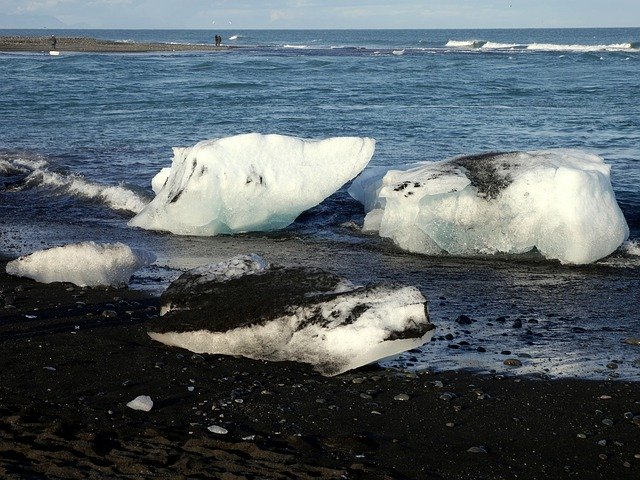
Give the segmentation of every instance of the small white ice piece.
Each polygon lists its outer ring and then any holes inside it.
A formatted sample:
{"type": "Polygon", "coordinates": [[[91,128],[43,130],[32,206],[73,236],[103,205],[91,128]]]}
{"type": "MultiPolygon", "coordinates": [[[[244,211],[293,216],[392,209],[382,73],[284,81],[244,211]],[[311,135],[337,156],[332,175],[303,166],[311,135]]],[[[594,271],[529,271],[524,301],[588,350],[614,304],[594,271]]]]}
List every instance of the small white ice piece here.
{"type": "Polygon", "coordinates": [[[364,169],[374,153],[375,141],[369,138],[351,137],[338,137],[321,140],[311,140],[279,135],[264,135],[253,133],[200,142],[189,148],[175,148],[171,170],[163,169],[152,179],[152,187],[157,197],[130,221],[128,225],[154,230],[163,230],[178,234],[203,236],[253,231],[269,231],[284,228],[293,222],[300,213],[317,205],[364,169]]]}
{"type": "Polygon", "coordinates": [[[127,403],[126,406],[134,410],[138,410],[147,412],[151,410],[154,404],[152,400],[149,396],[145,395],[140,395],[133,400],[127,403]]]}
{"type": "Polygon", "coordinates": [[[216,425],[212,425],[208,427],[208,429],[209,431],[216,434],[223,435],[228,433],[228,430],[222,427],[216,425]]]}
{"type": "Polygon", "coordinates": [[[12,275],[31,278],[41,283],[64,282],[74,283],[79,286],[118,285],[126,284],[135,271],[155,261],[155,254],[146,251],[134,249],[121,243],[109,244],[100,244],[93,242],[76,243],[44,250],[40,250],[7,263],[6,272],[12,275]]]}

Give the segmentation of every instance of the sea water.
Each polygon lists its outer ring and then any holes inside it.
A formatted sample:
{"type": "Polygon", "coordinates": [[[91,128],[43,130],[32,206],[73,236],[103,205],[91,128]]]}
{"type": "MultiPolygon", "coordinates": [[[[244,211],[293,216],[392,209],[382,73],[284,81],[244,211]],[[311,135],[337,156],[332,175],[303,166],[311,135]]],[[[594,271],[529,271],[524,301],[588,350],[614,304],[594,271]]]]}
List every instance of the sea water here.
{"type": "Polygon", "coordinates": [[[623,341],[640,335],[640,315],[635,306],[640,300],[640,116],[640,28],[635,29],[290,31],[5,30],[2,35],[85,36],[122,41],[212,44],[214,34],[222,34],[224,45],[238,47],[224,52],[94,53],[0,53],[0,253],[11,256],[77,241],[121,242],[157,253],[157,263],[134,277],[134,287],[159,291],[184,269],[246,253],[260,253],[270,261],[324,267],[361,283],[384,280],[414,284],[425,294],[437,332],[434,341],[399,358],[394,365],[409,368],[473,368],[485,371],[508,371],[502,360],[515,355],[524,365],[515,371],[543,375],[640,379],[640,348],[623,341]],[[574,148],[601,155],[611,167],[614,192],[631,230],[630,241],[612,256],[587,267],[564,267],[535,255],[467,257],[409,255],[376,236],[359,232],[365,212],[343,189],[280,232],[213,237],[184,237],[126,227],[128,219],[153,197],[150,181],[160,169],[171,165],[172,148],[246,132],[275,133],[310,138],[365,135],[378,141],[371,166],[402,167],[416,162],[482,152],[574,148]],[[455,322],[462,313],[476,320],[468,324],[455,322]]]}

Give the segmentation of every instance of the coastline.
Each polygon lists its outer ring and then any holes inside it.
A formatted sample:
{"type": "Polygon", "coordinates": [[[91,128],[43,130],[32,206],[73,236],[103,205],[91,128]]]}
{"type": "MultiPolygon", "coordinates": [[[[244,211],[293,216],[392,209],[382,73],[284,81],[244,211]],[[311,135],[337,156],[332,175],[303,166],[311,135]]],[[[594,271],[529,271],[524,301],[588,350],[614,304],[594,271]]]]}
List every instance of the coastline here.
{"type": "MultiPolygon", "coordinates": [[[[230,46],[219,46],[204,44],[165,43],[123,42],[84,37],[57,37],[56,50],[62,52],[118,53],[170,52],[191,51],[225,51],[235,48],[230,46]]],[[[47,52],[52,50],[51,37],[11,36],[0,36],[0,52],[47,52]]]]}
{"type": "Polygon", "coordinates": [[[4,478],[83,478],[168,476],[174,478],[283,478],[285,472],[298,478],[436,478],[441,479],[516,478],[637,478],[640,467],[640,450],[637,441],[640,425],[640,383],[622,381],[544,380],[508,375],[482,375],[464,371],[414,373],[370,366],[333,377],[322,377],[303,364],[271,363],[232,357],[198,355],[156,343],[145,334],[158,312],[159,298],[129,289],[82,288],[67,284],[42,284],[5,274],[6,259],[0,262],[0,372],[0,475],[4,478]],[[150,395],[155,404],[150,412],[134,411],[125,404],[139,395],[150,395]],[[219,435],[208,429],[215,424],[228,432],[219,435]]]}

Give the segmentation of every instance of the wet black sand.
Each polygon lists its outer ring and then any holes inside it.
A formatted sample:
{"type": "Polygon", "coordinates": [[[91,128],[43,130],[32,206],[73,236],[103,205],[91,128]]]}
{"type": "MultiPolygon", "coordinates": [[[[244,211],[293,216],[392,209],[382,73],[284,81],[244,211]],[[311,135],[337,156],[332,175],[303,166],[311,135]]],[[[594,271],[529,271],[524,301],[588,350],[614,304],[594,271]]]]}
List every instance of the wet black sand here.
{"type": "Polygon", "coordinates": [[[367,478],[468,479],[555,478],[606,479],[639,478],[640,469],[640,384],[621,381],[544,380],[454,372],[416,374],[370,367],[331,378],[322,377],[303,365],[266,363],[239,358],[196,355],[153,342],[145,333],[157,313],[158,299],[128,289],[83,289],[65,284],[43,285],[5,275],[3,262],[0,271],[0,478],[231,478],[367,478]],[[125,404],[139,395],[150,395],[156,404],[150,412],[133,411],[125,404]],[[229,432],[220,435],[207,430],[214,424],[229,432]]]}
{"type": "MultiPolygon", "coordinates": [[[[135,42],[121,42],[83,37],[57,37],[56,50],[62,52],[97,52],[112,53],[119,52],[124,53],[129,52],[133,53],[140,52],[166,52],[189,51],[223,51],[232,48],[227,46],[219,46],[204,44],[149,43],[135,42]]],[[[23,51],[28,52],[37,52],[53,50],[50,36],[37,37],[25,36],[0,36],[0,51],[9,52],[23,51]]]]}

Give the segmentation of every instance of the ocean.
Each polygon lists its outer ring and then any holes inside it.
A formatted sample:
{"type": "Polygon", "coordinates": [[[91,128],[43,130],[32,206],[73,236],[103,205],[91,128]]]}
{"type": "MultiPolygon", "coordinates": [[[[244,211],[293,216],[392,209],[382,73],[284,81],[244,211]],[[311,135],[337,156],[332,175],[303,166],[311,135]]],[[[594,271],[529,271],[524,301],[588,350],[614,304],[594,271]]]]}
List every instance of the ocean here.
{"type": "Polygon", "coordinates": [[[415,285],[425,294],[437,333],[434,341],[389,363],[404,368],[468,368],[492,372],[511,372],[501,361],[512,355],[523,360],[518,372],[563,377],[640,379],[640,347],[623,341],[640,336],[640,243],[640,28],[617,29],[447,30],[254,30],[0,30],[0,35],[83,36],[130,42],[213,43],[214,34],[222,34],[223,44],[238,47],[226,52],[101,53],[64,53],[55,58],[43,53],[0,53],[0,253],[14,257],[39,249],[78,241],[121,242],[156,252],[159,261],[134,276],[131,287],[158,292],[185,269],[243,253],[257,253],[274,262],[319,266],[344,275],[355,282],[391,281],[415,285]],[[600,155],[612,168],[612,186],[630,229],[630,240],[614,255],[589,266],[564,266],[534,255],[458,257],[409,254],[376,236],[359,232],[365,212],[343,189],[300,217],[284,231],[212,237],[185,237],[127,227],[134,211],[153,198],[150,179],[171,162],[172,148],[246,132],[275,133],[301,137],[366,136],[376,138],[376,150],[370,165],[398,168],[417,162],[484,152],[575,148],[600,155]],[[454,322],[462,313],[477,321],[468,326],[454,322]]]}

